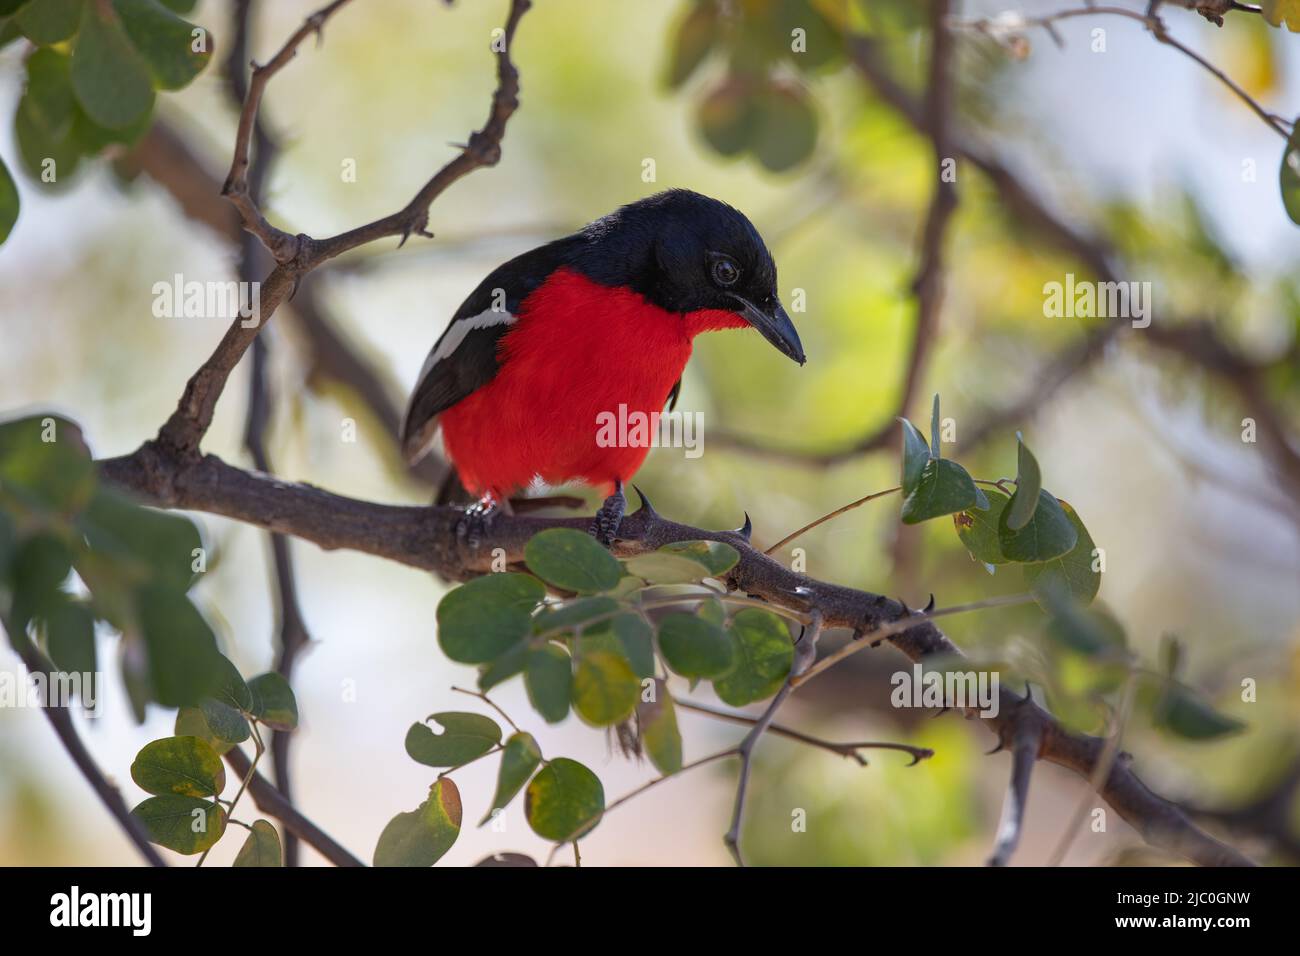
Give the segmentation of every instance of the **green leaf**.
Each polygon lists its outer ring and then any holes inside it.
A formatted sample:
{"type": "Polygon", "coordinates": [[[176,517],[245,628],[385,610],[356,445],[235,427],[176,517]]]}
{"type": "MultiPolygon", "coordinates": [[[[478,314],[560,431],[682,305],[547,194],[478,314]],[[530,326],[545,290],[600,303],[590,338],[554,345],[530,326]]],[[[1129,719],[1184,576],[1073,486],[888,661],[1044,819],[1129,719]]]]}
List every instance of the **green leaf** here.
{"type": "MultiPolygon", "coordinates": [[[[174,735],[179,736],[193,736],[205,741],[218,756],[223,756],[237,743],[220,738],[212,729],[203,711],[197,707],[183,707],[178,710],[174,726],[174,735]]],[[[247,739],[249,732],[247,723],[243,722],[244,732],[243,739],[247,739]]],[[[236,714],[240,721],[244,719],[236,714]]]]}
{"type": "Polygon", "coordinates": [[[97,123],[85,114],[79,106],[74,117],[71,141],[80,151],[88,155],[94,155],[110,145],[117,144],[132,146],[136,144],[152,126],[152,111],[144,112],[134,121],[121,128],[109,128],[97,123]]]}
{"type": "Polygon", "coordinates": [[[261,723],[275,730],[290,731],[297,727],[299,718],[295,695],[287,680],[278,672],[269,672],[257,676],[246,682],[251,699],[249,711],[261,723]]]}
{"type": "Polygon", "coordinates": [[[592,619],[608,617],[619,608],[618,602],[608,596],[593,596],[569,600],[558,606],[548,606],[535,616],[533,622],[534,633],[558,633],[565,630],[578,629],[592,619]]]}
{"type": "Polygon", "coordinates": [[[72,555],[65,543],[53,534],[39,533],[21,543],[15,553],[11,575],[13,602],[10,614],[13,624],[20,630],[25,627],[28,620],[55,612],[70,600],[62,587],[72,568],[72,555]]]}
{"type": "Polygon", "coordinates": [[[728,674],[736,664],[737,651],[734,641],[719,627],[690,614],[678,612],[663,616],[659,624],[658,640],[660,650],[669,668],[685,677],[716,680],[728,674]]]}
{"type": "Polygon", "coordinates": [[[637,555],[625,561],[628,571],[652,584],[678,584],[699,582],[711,575],[708,567],[701,563],[686,556],[658,551],[637,555]]]}
{"type": "Polygon", "coordinates": [[[526,564],[531,571],[553,587],[582,594],[590,594],[611,589],[618,585],[622,572],[619,562],[591,536],[577,530],[564,528],[552,528],[535,535],[526,545],[524,555],[526,564]]]}
{"type": "Polygon", "coordinates": [[[20,209],[20,201],[16,186],[6,164],[0,158],[0,243],[5,242],[17,220],[20,209]]]}
{"type": "Polygon", "coordinates": [[[186,87],[208,63],[211,57],[212,38],[205,36],[201,51],[195,53],[193,31],[198,28],[180,17],[155,0],[113,0],[113,5],[132,44],[147,64],[155,86],[159,89],[174,90],[186,87]]]}
{"type": "MultiPolygon", "coordinates": [[[[1290,136],[1284,150],[1280,166],[1279,181],[1283,204],[1289,218],[1296,224],[1300,224],[1300,124],[1297,125],[1290,136]]],[[[1298,14],[1296,23],[1300,26],[1300,14],[1298,14]]]]}
{"type": "Polygon", "coordinates": [[[13,128],[21,166],[32,180],[40,184],[42,191],[57,191],[68,185],[80,163],[82,150],[75,138],[76,118],[82,114],[79,108],[75,110],[72,129],[60,137],[53,136],[42,127],[34,115],[37,109],[29,95],[23,95],[14,114],[13,128]]]}
{"type": "Polygon", "coordinates": [[[902,463],[900,483],[905,497],[913,493],[920,481],[923,470],[931,458],[930,452],[925,440],[911,422],[904,418],[900,418],[903,438],[902,463]]]}
{"type": "Polygon", "coordinates": [[[756,608],[746,608],[737,613],[731,622],[730,633],[737,650],[736,665],[725,677],[714,682],[714,689],[720,699],[731,706],[738,707],[769,698],[779,690],[789,673],[793,662],[793,647],[788,630],[780,618],[768,611],[756,608]]]}
{"type": "Polygon", "coordinates": [[[480,826],[492,818],[494,812],[503,810],[524,786],[541,761],[541,750],[531,734],[519,732],[512,735],[504,744],[496,788],[489,811],[480,822],[480,826]]]}
{"type": "Polygon", "coordinates": [[[755,96],[752,108],[754,128],[751,137],[751,147],[757,159],[770,172],[783,172],[791,169],[808,159],[813,153],[818,134],[818,118],[810,97],[798,86],[786,84],[769,84],[755,96]]]}
{"type": "Polygon", "coordinates": [[[723,542],[708,540],[695,540],[670,543],[661,547],[658,552],[681,555],[706,567],[711,577],[720,577],[737,565],[740,558],[739,552],[732,546],[723,542]]]}
{"type": "Polygon", "coordinates": [[[147,65],[133,47],[115,13],[95,1],[85,4],[72,57],[71,77],[78,102],[93,121],[112,130],[127,127],[153,108],[154,89],[147,65]]]}
{"type": "Polygon", "coordinates": [[[1017,531],[1024,528],[1032,518],[1037,508],[1042,487],[1040,468],[1035,458],[1029,450],[1018,432],[1018,467],[1015,493],[1012,495],[1003,520],[1010,530],[1017,531]]]}
{"type": "Polygon", "coordinates": [[[191,855],[201,853],[215,844],[225,832],[226,815],[221,807],[201,798],[176,794],[149,797],[130,811],[141,823],[150,841],[182,854],[191,855]]]}
{"type": "Polygon", "coordinates": [[[177,794],[194,797],[207,797],[219,795],[225,787],[225,773],[221,758],[204,740],[194,736],[177,736],[152,741],[140,750],[130,769],[132,779],[146,792],[157,795],[177,794]]]}
{"type": "Polygon", "coordinates": [[[195,579],[195,560],[204,545],[197,527],[189,518],[143,506],[116,492],[100,488],[95,494],[78,525],[92,548],[135,563],[160,584],[179,591],[187,590],[195,579]]]}
{"type": "Polygon", "coordinates": [[[1056,498],[1043,489],[1039,494],[1039,501],[1028,524],[1016,531],[1007,526],[1007,515],[1014,503],[1014,494],[1011,502],[1004,511],[999,522],[999,542],[1003,553],[1009,560],[1023,563],[1042,562],[1069,553],[1078,543],[1078,533],[1056,498]]]}
{"type": "Polygon", "coordinates": [[[459,835],[462,819],[462,803],[458,789],[450,778],[442,777],[431,786],[429,798],[414,811],[397,814],[385,827],[380,836],[374,853],[373,862],[375,866],[388,867],[394,866],[425,867],[433,865],[450,849],[459,835]]]}
{"type": "Polygon", "coordinates": [[[691,76],[707,56],[719,37],[717,7],[711,3],[696,3],[677,24],[673,38],[670,42],[670,57],[666,80],[669,89],[677,89],[691,76]]]}
{"type": "Polygon", "coordinates": [[[18,493],[29,505],[72,514],[86,506],[95,488],[95,478],[92,460],[78,427],[70,421],[54,415],[36,415],[0,424],[0,480],[11,493],[18,493]]]}
{"type": "Polygon", "coordinates": [[[218,668],[220,675],[219,681],[211,697],[224,704],[241,712],[251,712],[253,707],[253,697],[249,687],[236,667],[229,659],[221,654],[218,668]]]}
{"type": "MultiPolygon", "coordinates": [[[[229,705],[212,698],[206,698],[201,701],[196,709],[204,721],[212,738],[225,745],[225,750],[215,747],[222,754],[231,747],[248,739],[251,735],[250,725],[242,713],[229,705]]],[[[201,737],[205,734],[194,734],[201,737]]]]}
{"type": "Polygon", "coordinates": [[[70,133],[76,108],[70,76],[70,56],[49,47],[43,47],[34,51],[25,62],[27,82],[23,105],[33,122],[37,124],[45,135],[56,140],[64,138],[70,133]]]}
{"type": "Polygon", "coordinates": [[[268,820],[260,819],[253,823],[250,831],[232,865],[234,867],[249,867],[262,868],[283,866],[283,854],[278,832],[268,820]]]}
{"type": "Polygon", "coordinates": [[[612,631],[618,640],[633,672],[637,677],[642,679],[654,676],[655,670],[653,635],[651,628],[638,613],[628,612],[619,615],[611,620],[610,625],[612,631]]]}
{"type": "Polygon", "coordinates": [[[177,707],[197,703],[229,685],[223,682],[228,663],[217,650],[215,637],[207,622],[187,596],[157,585],[147,585],[138,592],[137,612],[148,658],[148,673],[155,700],[164,706],[177,707]]]}
{"type": "Polygon", "coordinates": [[[50,657],[59,669],[67,673],[94,674],[97,669],[94,629],[95,618],[89,607],[81,601],[65,600],[50,609],[44,616],[46,646],[50,657]]]}
{"type": "Polygon", "coordinates": [[[527,789],[525,799],[525,813],[531,827],[539,836],[558,843],[576,840],[591,830],[599,821],[605,806],[604,790],[597,776],[582,764],[567,758],[556,758],[548,763],[534,776],[527,789]]]}
{"type": "Polygon", "coordinates": [[[571,694],[572,673],[570,656],[564,650],[551,642],[543,647],[531,650],[525,674],[525,684],[529,699],[534,709],[549,723],[559,723],[567,716],[571,694]]]}
{"type": "Polygon", "coordinates": [[[640,682],[625,659],[606,650],[580,654],[572,685],[572,707],[585,722],[598,727],[614,725],[630,717],[635,710],[641,687],[640,682]]]}
{"type": "Polygon", "coordinates": [[[953,520],[959,538],[975,560],[988,564],[1005,564],[1009,559],[1002,553],[998,533],[998,527],[1003,512],[1010,498],[1000,491],[989,489],[987,493],[988,509],[973,508],[954,514],[953,520]]]}
{"type": "Polygon", "coordinates": [[[479,691],[485,692],[519,674],[525,670],[531,649],[527,643],[520,643],[508,650],[496,659],[481,669],[478,679],[479,691]]]}
{"type": "Polygon", "coordinates": [[[963,467],[954,461],[931,457],[924,464],[914,489],[906,495],[902,508],[902,521],[906,524],[916,524],[932,518],[967,510],[979,502],[980,496],[971,477],[963,467]]]}
{"type": "Polygon", "coordinates": [[[409,728],[405,742],[406,752],[417,762],[434,767],[454,767],[462,765],[490,751],[500,743],[502,732],[498,724],[490,718],[479,714],[463,712],[444,712],[431,715],[427,720],[437,722],[445,731],[438,735],[425,723],[415,723],[409,728]]]}
{"type": "Polygon", "coordinates": [[[727,619],[727,612],[721,601],[715,597],[707,597],[696,606],[694,613],[703,620],[720,627],[725,626],[727,619]]]}
{"type": "Polygon", "coordinates": [[[698,129],[705,140],[719,155],[732,156],[741,153],[751,142],[758,120],[758,115],[745,84],[732,79],[715,88],[699,105],[697,115],[698,129]]]}
{"type": "Polygon", "coordinates": [[[1049,589],[1062,588],[1077,602],[1086,605],[1095,599],[1101,584],[1101,571],[1093,569],[1095,544],[1073,508],[1062,499],[1059,504],[1076,532],[1077,542],[1072,550],[1063,555],[1041,563],[1028,564],[1023,567],[1024,579],[1041,606],[1047,609],[1046,598],[1049,589]]]}
{"type": "Polygon", "coordinates": [[[641,700],[637,706],[637,718],[644,748],[651,762],[661,774],[669,775],[681,769],[683,758],[682,738],[677,723],[674,704],[666,684],[661,680],[655,680],[653,699],[649,701],[641,700]]]}
{"type": "Polygon", "coordinates": [[[531,610],[545,597],[545,590],[540,581],[529,575],[517,573],[494,573],[469,581],[445,595],[437,607],[438,641],[444,653],[451,660],[463,663],[489,663],[531,634],[532,628],[531,610]]]}
{"type": "Polygon", "coordinates": [[[1052,616],[1044,630],[1048,637],[1073,650],[1090,657],[1101,656],[1113,658],[1125,648],[1127,640],[1123,627],[1112,615],[1103,611],[1080,607],[1064,592],[1053,587],[1045,597],[1046,607],[1052,616]]]}
{"type": "Polygon", "coordinates": [[[1177,681],[1169,681],[1164,684],[1154,711],[1154,719],[1157,726],[1177,736],[1191,740],[1208,740],[1244,730],[1246,726],[1243,722],[1219,713],[1197,692],[1177,681]]]}
{"type": "Polygon", "coordinates": [[[48,45],[66,40],[76,32],[82,13],[83,6],[91,6],[83,0],[31,0],[15,15],[15,21],[25,36],[39,45],[48,45]]]}

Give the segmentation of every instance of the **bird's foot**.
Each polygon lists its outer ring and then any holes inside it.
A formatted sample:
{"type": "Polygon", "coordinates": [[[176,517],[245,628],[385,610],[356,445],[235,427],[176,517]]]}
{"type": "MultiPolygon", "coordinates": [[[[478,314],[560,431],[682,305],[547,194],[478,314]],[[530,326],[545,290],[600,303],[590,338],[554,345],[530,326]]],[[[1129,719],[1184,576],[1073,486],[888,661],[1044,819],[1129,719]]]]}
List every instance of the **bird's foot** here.
{"type": "Polygon", "coordinates": [[[495,518],[503,510],[496,495],[486,494],[476,502],[466,508],[456,527],[457,540],[464,543],[472,550],[477,550],[481,543],[483,536],[488,533],[495,518]]]}
{"type": "Polygon", "coordinates": [[[621,480],[615,482],[615,492],[606,499],[596,514],[590,528],[590,533],[605,547],[611,546],[617,534],[627,507],[627,501],[621,480]]]}

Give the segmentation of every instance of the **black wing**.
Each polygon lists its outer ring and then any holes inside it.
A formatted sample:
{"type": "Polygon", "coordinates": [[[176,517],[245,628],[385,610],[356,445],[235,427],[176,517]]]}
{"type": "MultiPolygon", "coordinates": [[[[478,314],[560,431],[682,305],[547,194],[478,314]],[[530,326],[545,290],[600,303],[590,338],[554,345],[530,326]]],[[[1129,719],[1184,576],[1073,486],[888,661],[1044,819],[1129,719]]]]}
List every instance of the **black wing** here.
{"type": "Polygon", "coordinates": [[[566,239],[556,241],[525,253],[505,263],[488,275],[461,305],[431,351],[412,394],[402,426],[402,444],[408,461],[414,463],[426,453],[436,431],[440,414],[492,380],[498,371],[500,340],[512,326],[524,301],[563,261],[566,239]]]}

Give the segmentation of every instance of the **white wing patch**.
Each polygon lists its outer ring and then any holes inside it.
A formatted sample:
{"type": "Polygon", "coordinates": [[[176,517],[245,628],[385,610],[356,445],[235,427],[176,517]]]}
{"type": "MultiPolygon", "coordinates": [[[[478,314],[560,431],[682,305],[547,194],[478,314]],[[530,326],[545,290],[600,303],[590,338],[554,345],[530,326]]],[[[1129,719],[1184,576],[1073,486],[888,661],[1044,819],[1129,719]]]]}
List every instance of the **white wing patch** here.
{"type": "Polygon", "coordinates": [[[431,351],[424,364],[417,378],[417,382],[422,381],[438,362],[454,353],[462,343],[469,332],[498,325],[511,325],[517,321],[517,317],[508,311],[497,311],[489,309],[474,316],[454,322],[447,330],[431,351]]]}

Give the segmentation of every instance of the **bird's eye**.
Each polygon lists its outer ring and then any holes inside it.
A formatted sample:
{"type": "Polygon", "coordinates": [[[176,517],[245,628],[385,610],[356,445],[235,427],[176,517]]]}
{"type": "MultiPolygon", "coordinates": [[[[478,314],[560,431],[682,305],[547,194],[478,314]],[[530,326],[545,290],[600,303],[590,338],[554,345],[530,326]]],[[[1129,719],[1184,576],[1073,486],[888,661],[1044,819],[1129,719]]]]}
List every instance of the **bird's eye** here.
{"type": "Polygon", "coordinates": [[[740,277],[740,269],[730,258],[720,257],[713,263],[712,273],[714,280],[721,286],[728,287],[734,285],[740,277]]]}

